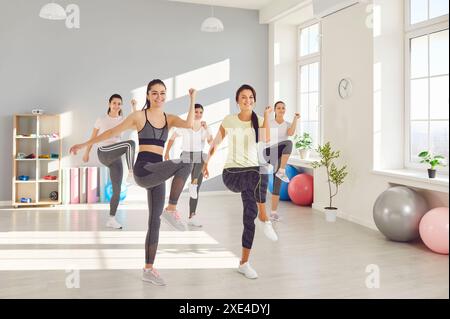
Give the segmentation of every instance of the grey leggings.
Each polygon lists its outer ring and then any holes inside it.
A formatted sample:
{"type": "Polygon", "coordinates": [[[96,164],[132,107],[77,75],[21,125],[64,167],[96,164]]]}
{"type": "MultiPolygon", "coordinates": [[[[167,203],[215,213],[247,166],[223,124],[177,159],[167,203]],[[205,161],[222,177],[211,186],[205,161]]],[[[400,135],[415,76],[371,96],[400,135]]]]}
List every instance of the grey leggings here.
{"type": "Polygon", "coordinates": [[[191,171],[191,163],[182,163],[182,160],[178,160],[162,161],[162,155],[149,152],[140,152],[134,168],[134,177],[137,185],[147,189],[148,206],[149,212],[148,228],[145,245],[146,257],[145,256],[146,264],[153,264],[156,255],[159,239],[160,219],[164,208],[165,192],[165,181],[173,176],[169,201],[170,204],[176,205],[188,177],[191,171]]]}
{"type": "Polygon", "coordinates": [[[125,153],[128,169],[132,169],[134,160],[135,148],[135,141],[129,140],[98,148],[97,154],[100,162],[109,168],[109,172],[113,191],[110,202],[110,216],[115,216],[116,214],[120,199],[121,188],[123,173],[123,167],[121,158],[125,153]]]}
{"type": "Polygon", "coordinates": [[[180,157],[184,162],[192,163],[191,178],[191,183],[197,178],[197,199],[190,198],[189,205],[189,210],[190,216],[195,215],[198,203],[198,199],[199,191],[203,180],[203,176],[202,169],[204,164],[204,160],[208,155],[201,152],[183,152],[180,157]]]}
{"type": "Polygon", "coordinates": [[[261,167],[249,167],[247,168],[232,168],[224,169],[222,176],[223,181],[227,188],[236,193],[241,193],[241,196],[243,204],[243,219],[244,229],[242,237],[242,247],[249,249],[253,248],[252,247],[255,231],[255,224],[254,222],[258,215],[258,210],[257,203],[265,204],[266,197],[268,178],[267,174],[261,174],[261,167]]]}
{"type": "Polygon", "coordinates": [[[290,155],[292,152],[293,144],[290,140],[286,140],[273,145],[271,147],[264,149],[264,158],[266,162],[274,166],[273,177],[273,195],[279,196],[282,181],[275,175],[279,168],[281,163],[281,157],[284,155],[290,155]]]}

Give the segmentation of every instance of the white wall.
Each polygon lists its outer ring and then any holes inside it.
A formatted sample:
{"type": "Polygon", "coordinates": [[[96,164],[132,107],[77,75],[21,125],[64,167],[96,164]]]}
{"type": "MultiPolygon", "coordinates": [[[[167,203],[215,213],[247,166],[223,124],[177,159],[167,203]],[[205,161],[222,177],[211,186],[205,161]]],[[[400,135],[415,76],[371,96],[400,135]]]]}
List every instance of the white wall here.
{"type": "MultiPolygon", "coordinates": [[[[267,68],[268,26],[259,24],[259,11],[228,8],[220,8],[220,17],[226,26],[225,33],[200,33],[200,24],[210,13],[210,7],[159,0],[76,0],[81,12],[80,29],[67,29],[62,21],[50,21],[39,18],[38,13],[45,1],[14,0],[1,2],[0,17],[0,148],[6,152],[0,161],[0,175],[9,182],[0,183],[0,201],[11,200],[12,160],[12,115],[16,113],[26,113],[37,107],[43,108],[49,113],[65,113],[64,128],[68,134],[64,141],[65,165],[77,165],[81,164],[81,156],[69,158],[68,149],[70,145],[84,141],[90,136],[96,118],[106,114],[108,97],[114,93],[121,93],[125,100],[127,114],[133,90],[147,85],[152,78],[172,79],[173,91],[178,92],[181,86],[183,92],[196,83],[203,83],[204,87],[198,94],[198,102],[206,106],[205,116],[218,122],[225,111],[233,113],[237,111],[234,95],[237,88],[244,83],[252,84],[258,92],[258,110],[261,115],[267,103],[267,68]],[[217,74],[216,68],[210,68],[206,76],[202,69],[224,61],[229,61],[226,74],[217,74]],[[226,79],[213,85],[207,85],[219,76],[226,79]]],[[[188,100],[185,95],[167,102],[166,109],[168,113],[181,114],[187,111],[188,100]]],[[[221,176],[205,181],[203,190],[224,190],[221,176]]]]}
{"type": "MultiPolygon", "coordinates": [[[[372,29],[365,26],[369,14],[366,10],[367,4],[359,4],[322,19],[323,44],[322,57],[322,103],[324,107],[324,120],[323,124],[324,142],[330,141],[334,149],[341,150],[341,159],[339,163],[348,165],[349,174],[334,204],[339,208],[343,217],[372,228],[376,229],[372,216],[372,208],[377,197],[390,186],[391,178],[373,174],[373,134],[374,130],[373,117],[373,99],[374,95],[373,66],[377,59],[398,58],[401,52],[383,56],[378,50],[383,48],[381,40],[375,40],[375,46],[378,52],[374,53],[374,41],[372,29]],[[342,100],[338,95],[337,87],[340,79],[348,77],[353,81],[353,96],[347,100],[342,100]]],[[[385,82],[387,88],[386,95],[387,99],[383,99],[382,104],[385,111],[403,100],[399,97],[403,91],[401,87],[401,66],[394,64],[385,64],[384,80],[391,76],[392,83],[396,83],[394,87],[389,86],[391,82],[385,82]],[[395,93],[395,97],[387,98],[395,93]],[[392,70],[388,66],[395,66],[392,70]]],[[[326,182],[326,177],[323,170],[317,170],[314,187],[315,191],[314,207],[320,208],[328,206],[328,190],[326,182]]],[[[431,206],[448,206],[448,194],[423,191],[431,206]]],[[[384,39],[384,44],[391,42],[386,48],[393,49],[398,48],[398,30],[384,39]]],[[[402,124],[398,111],[391,120],[398,120],[397,126],[402,124]]],[[[384,112],[382,117],[387,119],[391,114],[384,112]]],[[[389,143],[389,137],[384,137],[383,144],[389,143]]]]}

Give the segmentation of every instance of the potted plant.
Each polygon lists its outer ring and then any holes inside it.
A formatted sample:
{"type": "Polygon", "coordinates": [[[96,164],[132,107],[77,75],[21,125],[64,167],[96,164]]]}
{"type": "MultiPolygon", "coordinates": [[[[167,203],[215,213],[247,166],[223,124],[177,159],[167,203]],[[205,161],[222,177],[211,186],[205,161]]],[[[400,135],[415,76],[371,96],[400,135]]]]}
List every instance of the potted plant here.
{"type": "Polygon", "coordinates": [[[311,137],[310,134],[305,132],[300,136],[296,135],[295,138],[295,146],[302,160],[303,159],[308,159],[311,151],[313,142],[311,137]]]}
{"type": "Polygon", "coordinates": [[[326,220],[329,222],[335,222],[338,211],[338,208],[333,206],[333,199],[338,193],[340,185],[342,185],[347,174],[347,166],[343,166],[342,168],[338,168],[334,162],[335,159],[339,158],[340,154],[340,151],[333,151],[331,148],[330,142],[328,142],[323,146],[319,146],[317,150],[320,157],[320,161],[316,161],[312,163],[312,167],[315,169],[322,167],[326,168],[327,175],[327,179],[329,191],[329,206],[325,208],[326,220]],[[332,185],[334,185],[334,193],[332,190],[332,185]]]}
{"type": "Polygon", "coordinates": [[[426,163],[430,165],[430,167],[428,170],[428,175],[430,179],[432,179],[436,177],[436,166],[439,166],[444,167],[445,165],[444,161],[445,157],[441,155],[432,155],[432,153],[428,151],[424,151],[419,154],[418,153],[418,157],[422,159],[420,163],[426,163]]]}

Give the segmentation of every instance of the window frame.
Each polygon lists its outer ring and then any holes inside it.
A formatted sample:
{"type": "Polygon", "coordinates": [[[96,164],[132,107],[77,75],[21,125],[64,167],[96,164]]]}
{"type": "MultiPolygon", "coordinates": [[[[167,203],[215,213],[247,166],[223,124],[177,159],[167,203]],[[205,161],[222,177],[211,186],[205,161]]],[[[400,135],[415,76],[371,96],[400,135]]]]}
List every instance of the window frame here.
{"type": "MultiPolygon", "coordinates": [[[[323,141],[323,126],[322,97],[322,40],[319,41],[319,48],[318,52],[302,56],[301,55],[301,36],[302,30],[306,29],[316,24],[318,25],[318,33],[321,40],[322,34],[322,26],[320,20],[316,19],[313,19],[297,27],[297,105],[296,112],[301,113],[301,95],[302,97],[301,87],[302,83],[301,78],[301,67],[312,64],[317,63],[319,64],[318,85],[319,85],[318,92],[318,121],[317,141],[312,141],[318,145],[322,145],[323,141]]],[[[316,121],[302,121],[301,118],[298,125],[300,126],[302,122],[314,122],[316,121]]],[[[313,149],[313,154],[315,154],[317,150],[313,149]]],[[[299,130],[299,127],[296,128],[299,130]]]]}
{"type": "MultiPolygon", "coordinates": [[[[448,14],[412,25],[410,23],[411,10],[410,1],[412,0],[405,0],[405,21],[404,44],[404,71],[405,98],[404,135],[405,139],[404,152],[404,168],[422,170],[428,167],[426,164],[416,163],[411,161],[412,155],[413,157],[411,146],[411,106],[411,40],[418,37],[425,36],[442,31],[448,30],[449,28],[448,14]]],[[[430,92],[430,79],[436,76],[426,76],[428,80],[428,111],[429,113],[431,95],[430,92]]],[[[428,123],[428,145],[430,145],[430,123],[437,120],[430,120],[430,114],[428,114],[428,118],[426,122],[428,123]]],[[[449,171],[448,166],[444,167],[439,167],[439,171],[440,171],[448,175],[449,171]]],[[[429,44],[428,44],[428,67],[430,63],[429,44]]]]}

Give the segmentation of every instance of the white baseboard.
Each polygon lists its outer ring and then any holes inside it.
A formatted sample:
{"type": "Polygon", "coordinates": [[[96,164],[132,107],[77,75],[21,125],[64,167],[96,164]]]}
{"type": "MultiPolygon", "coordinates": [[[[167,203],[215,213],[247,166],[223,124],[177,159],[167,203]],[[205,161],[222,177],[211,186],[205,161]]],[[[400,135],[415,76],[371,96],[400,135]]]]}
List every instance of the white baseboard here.
{"type": "Polygon", "coordinates": [[[12,205],[12,201],[0,201],[0,207],[11,207],[12,205]]]}
{"type": "MultiPolygon", "coordinates": [[[[372,224],[364,220],[357,218],[346,213],[340,210],[338,211],[338,215],[337,217],[363,226],[368,228],[374,230],[378,231],[378,229],[372,224]]],[[[325,208],[316,204],[313,204],[312,207],[314,210],[323,213],[325,213],[325,208]]]]}

